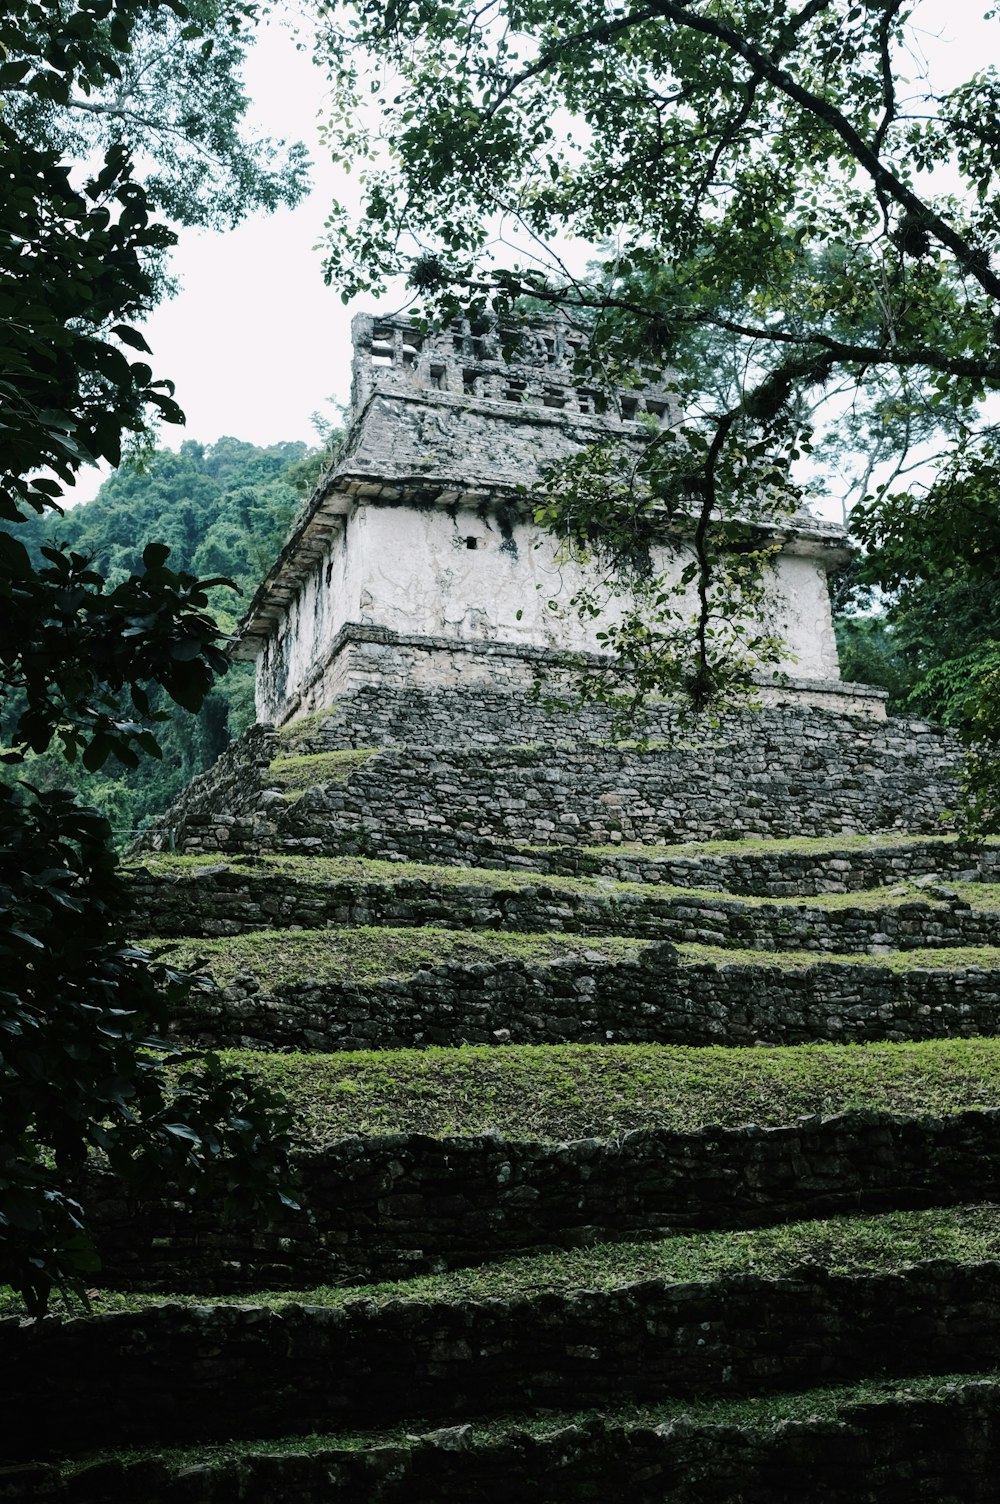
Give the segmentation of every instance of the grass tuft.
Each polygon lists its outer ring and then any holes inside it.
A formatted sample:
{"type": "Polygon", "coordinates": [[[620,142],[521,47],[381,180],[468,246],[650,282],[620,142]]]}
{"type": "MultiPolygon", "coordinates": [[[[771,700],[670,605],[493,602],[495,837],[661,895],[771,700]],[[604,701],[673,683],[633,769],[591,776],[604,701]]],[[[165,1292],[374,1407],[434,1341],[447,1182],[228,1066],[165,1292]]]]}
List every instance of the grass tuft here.
{"type": "Polygon", "coordinates": [[[377,755],[377,749],[356,749],[351,748],[309,755],[281,757],[274,759],[269,766],[269,782],[287,793],[296,793],[321,784],[345,784],[356,769],[364,765],[377,755]]]}
{"type": "Polygon", "coordinates": [[[152,937],[141,942],[156,951],[168,946],[171,963],[190,969],[200,963],[221,987],[240,977],[256,978],[266,989],[309,982],[334,985],[411,977],[420,970],[448,964],[466,966],[512,962],[545,967],[580,958],[616,964],[636,964],[645,958],[668,974],[676,959],[681,965],[753,968],[774,967],[785,971],[860,966],[903,973],[915,970],[1000,971],[1000,947],[925,947],[882,954],[749,950],[682,943],[675,945],[627,936],[583,936],[570,933],[541,934],[517,931],[353,926],[315,930],[261,930],[233,936],[168,941],[152,937]]]}
{"type": "MultiPolygon", "coordinates": [[[[653,861],[658,857],[751,856],[780,854],[784,853],[835,857],[837,853],[877,848],[907,847],[926,845],[954,844],[960,838],[954,833],[923,835],[892,831],[869,834],[847,832],[811,837],[776,837],[750,836],[741,838],[678,843],[664,846],[633,843],[579,848],[591,856],[625,855],[644,856],[653,861]]],[[[974,845],[996,845],[1000,837],[978,839],[974,845]]]]}
{"type": "MultiPolygon", "coordinates": [[[[787,1421],[849,1421],[851,1407],[881,1405],[916,1399],[928,1403],[947,1403],[972,1385],[998,1387],[1000,1379],[993,1373],[916,1376],[909,1378],[868,1379],[855,1384],[744,1398],[675,1399],[656,1404],[617,1405],[599,1411],[572,1410],[518,1413],[472,1419],[469,1446],[497,1448],[516,1442],[525,1434],[539,1439],[573,1426],[590,1431],[658,1427],[681,1419],[693,1426],[732,1426],[763,1433],[787,1421]]],[[[61,1471],[67,1479],[95,1464],[114,1462],[124,1466],[155,1462],[176,1470],[194,1467],[223,1468],[226,1464],[259,1456],[320,1455],[328,1452],[359,1451],[388,1446],[403,1448],[424,1445],[420,1436],[439,1429],[441,1419],[413,1417],[404,1426],[363,1432],[331,1433],[248,1441],[230,1441],[193,1447],[145,1448],[101,1452],[63,1464],[61,1471]]]]}
{"type": "Polygon", "coordinates": [[[556,1142],[577,1138],[613,1140],[632,1130],[694,1131],[708,1123],[730,1128],[754,1123],[767,1128],[846,1111],[877,1111],[901,1117],[944,1116],[961,1110],[1000,1109],[1000,1039],[964,1039],[859,1045],[800,1045],[775,1049],[649,1045],[482,1046],[347,1052],[323,1055],[222,1051],[225,1062],[249,1069],[289,1099],[297,1116],[296,1138],[302,1148],[319,1151],[347,1135],[413,1132],[438,1137],[497,1133],[509,1139],[556,1142]]]}
{"type": "Polygon", "coordinates": [[[189,967],[202,957],[207,971],[223,986],[238,976],[257,976],[267,987],[310,980],[334,984],[410,977],[421,969],[447,964],[469,965],[515,961],[543,965],[586,954],[620,962],[638,959],[655,942],[624,937],[579,937],[569,934],[542,935],[512,931],[463,931],[425,927],[392,928],[359,926],[318,930],[268,930],[215,939],[143,942],[157,948],[169,943],[171,963],[189,967]]]}
{"type": "Polygon", "coordinates": [[[992,972],[1000,969],[1000,946],[920,947],[904,951],[888,951],[880,954],[751,950],[680,943],[676,948],[681,961],[690,965],[734,966],[744,968],[772,967],[787,971],[826,967],[862,966],[902,974],[915,971],[965,972],[971,970],[992,972]]]}
{"type": "MultiPolygon", "coordinates": [[[[813,1280],[820,1270],[832,1275],[859,1276],[895,1271],[933,1259],[964,1265],[996,1260],[1000,1252],[1000,1207],[990,1204],[911,1212],[896,1212],[870,1218],[831,1218],[750,1230],[693,1234],[634,1244],[602,1244],[583,1250],[556,1251],[509,1259],[491,1265],[365,1286],[323,1287],[297,1292],[262,1292],[249,1299],[245,1293],[228,1296],[171,1295],[168,1303],[282,1307],[294,1304],[338,1308],[359,1300],[381,1306],[402,1300],[449,1304],[498,1299],[521,1303],[542,1295],[613,1291],[652,1279],[672,1283],[707,1282],[746,1274],[769,1279],[805,1276],[813,1280]]],[[[156,1293],[93,1291],[93,1313],[145,1310],[165,1303],[156,1293]]],[[[20,1299],[13,1291],[0,1292],[0,1314],[24,1314],[20,1299]]],[[[58,1315],[61,1301],[55,1301],[52,1312],[58,1315]]]]}

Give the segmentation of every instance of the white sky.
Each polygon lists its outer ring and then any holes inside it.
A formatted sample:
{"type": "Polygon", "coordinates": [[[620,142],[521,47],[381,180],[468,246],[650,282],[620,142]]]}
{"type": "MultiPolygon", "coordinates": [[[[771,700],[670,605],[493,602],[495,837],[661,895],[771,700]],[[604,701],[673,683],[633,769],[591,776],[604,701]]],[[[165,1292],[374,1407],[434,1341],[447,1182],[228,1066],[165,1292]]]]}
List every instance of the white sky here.
{"type": "Polygon", "coordinates": [[[156,357],[156,370],[173,378],[188,421],[182,436],[206,441],[228,434],[260,444],[299,439],[316,442],[309,418],[331,396],[346,402],[350,384],[350,321],[353,310],[343,306],[336,288],[323,286],[318,245],[332,198],[346,185],[326,159],[317,138],[316,125],[326,81],[305,52],[297,51],[287,29],[271,24],[249,55],[246,72],[254,132],[306,143],[313,162],[311,195],[297,208],[256,215],[227,232],[183,231],[171,267],[183,286],[181,294],[156,309],[145,330],[156,357]]]}
{"type": "MultiPolygon", "coordinates": [[[[318,246],[329,205],[337,193],[351,193],[351,179],[334,172],[317,140],[316,123],[325,91],[324,78],[281,26],[269,25],[248,58],[247,83],[254,103],[253,126],[262,133],[306,142],[313,160],[312,193],[298,209],[257,216],[229,232],[183,231],[171,265],[182,291],[155,311],[145,328],[156,375],[174,379],[187,427],[163,429],[161,442],[175,448],[187,437],[208,443],[228,434],[261,445],[287,440],[316,441],[309,417],[330,398],[346,403],[350,384],[350,321],[353,312],[373,306],[368,298],[345,308],[335,287],[324,287],[318,246]]],[[[944,89],[1000,57],[1000,21],[985,21],[986,0],[922,0],[917,10],[936,79],[944,89]]],[[[102,478],[94,472],[82,473],[72,500],[85,500],[95,494],[102,478]]]]}

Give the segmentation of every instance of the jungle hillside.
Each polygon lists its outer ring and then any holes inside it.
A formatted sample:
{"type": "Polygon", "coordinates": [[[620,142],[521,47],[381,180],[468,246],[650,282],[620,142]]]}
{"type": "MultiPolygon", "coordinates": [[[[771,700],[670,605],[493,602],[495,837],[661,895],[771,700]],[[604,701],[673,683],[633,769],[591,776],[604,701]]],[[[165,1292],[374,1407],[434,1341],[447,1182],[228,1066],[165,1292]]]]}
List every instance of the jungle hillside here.
{"type": "MultiPolygon", "coordinates": [[[[229,436],[208,444],[186,439],[177,452],[162,448],[112,474],[93,500],[63,511],[33,516],[19,526],[17,536],[39,564],[43,548],[63,544],[89,560],[110,585],[143,572],[142,549],[153,538],[169,548],[171,566],[205,578],[223,577],[233,583],[212,591],[212,611],[226,633],[234,627],[254,590],[278,554],[290,526],[318,476],[327,451],[294,441],[262,447],[229,436]]],[[[41,789],[70,788],[110,819],[118,846],[123,848],[153,815],[168,805],[196,773],[208,766],[254,719],[253,665],[234,663],[209,692],[197,716],[171,703],[162,693],[154,697],[162,757],[144,757],[131,769],[111,758],[98,770],[89,773],[79,761],[70,764],[54,748],[6,771],[8,777],[26,778],[41,789]]]]}

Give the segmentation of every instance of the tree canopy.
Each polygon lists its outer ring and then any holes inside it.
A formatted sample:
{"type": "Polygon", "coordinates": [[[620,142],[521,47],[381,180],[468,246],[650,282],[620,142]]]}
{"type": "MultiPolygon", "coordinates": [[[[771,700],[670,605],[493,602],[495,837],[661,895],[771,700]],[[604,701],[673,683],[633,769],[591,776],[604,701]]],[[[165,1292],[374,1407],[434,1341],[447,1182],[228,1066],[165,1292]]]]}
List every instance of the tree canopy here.
{"type": "MultiPolygon", "coordinates": [[[[957,84],[938,84],[920,0],[649,0],[613,6],[552,0],[489,0],[486,4],[376,1],[327,9],[319,49],[337,84],[329,136],[343,158],[362,161],[363,204],[359,218],[340,205],[331,222],[326,271],[349,297],[404,273],[427,315],[444,318],[458,308],[504,316],[520,296],[591,320],[590,364],[615,377],[644,365],[672,367],[687,419],[649,448],[645,479],[659,505],[686,505],[706,539],[702,566],[739,555],[725,529],[766,492],[773,508],[792,510],[809,480],[808,454],[837,471],[880,588],[912,590],[929,569],[989,570],[997,528],[1000,468],[993,396],[1000,381],[1000,273],[994,263],[1000,220],[999,74],[988,64],[957,84]],[[572,277],[559,258],[559,238],[568,234],[602,249],[593,275],[572,277]],[[727,349],[726,382],[704,382],[704,354],[727,349]]],[[[695,658],[718,678],[725,657],[707,661],[696,627],[653,637],[666,686],[677,687],[679,660],[695,658]]],[[[615,495],[612,509],[574,483],[560,511],[567,527],[613,528],[628,499],[615,495]]]]}
{"type": "MultiPolygon", "coordinates": [[[[185,440],[178,451],[159,449],[109,476],[94,499],[61,515],[50,512],[30,520],[17,530],[35,565],[44,564],[41,548],[62,543],[90,560],[90,565],[112,586],[142,570],[143,539],[155,538],[169,547],[172,566],[200,576],[221,576],[233,581],[242,594],[221,588],[210,592],[210,609],[219,626],[228,631],[279,552],[291,522],[318,475],[323,456],[302,443],[282,443],[263,448],[232,438],[223,438],[211,445],[185,440]]],[[[163,809],[254,720],[253,666],[237,663],[209,690],[195,719],[161,692],[150,693],[150,707],[167,715],[155,728],[162,757],[142,757],[133,769],[112,760],[94,772],[66,764],[54,749],[8,771],[44,789],[72,787],[110,820],[118,847],[127,846],[149,818],[163,809]]],[[[0,719],[0,743],[5,740],[0,719]]]]}
{"type": "MultiPolygon", "coordinates": [[[[33,518],[57,505],[81,465],[103,459],[117,465],[127,436],[148,439],[153,420],[182,421],[169,380],[155,377],[138,323],[164,290],[162,257],[173,241],[154,142],[139,166],[120,118],[86,162],[67,161],[43,133],[79,101],[102,101],[124,87],[138,49],[180,22],[175,48],[188,50],[191,78],[212,52],[218,25],[238,40],[252,23],[256,7],[238,3],[189,9],[178,0],[11,0],[0,18],[0,704],[5,716],[8,765],[54,745],[92,770],[113,757],[127,767],[158,751],[156,693],[196,712],[225,663],[210,591],[225,582],[171,567],[165,543],[145,543],[131,573],[109,581],[85,554],[45,542],[34,555],[28,545],[33,518]]],[[[37,1312],[55,1283],[77,1287],[95,1259],[76,1185],[88,1153],[101,1152],[130,1185],[163,1174],[185,1195],[201,1186],[264,1208],[277,1204],[285,1124],[273,1099],[250,1078],[227,1076],[217,1064],[162,1043],[172,998],[191,983],[126,943],[127,902],[104,818],[58,790],[40,790],[26,778],[0,788],[0,1278],[16,1285],[37,1312]]],[[[174,133],[197,146],[199,109],[193,105],[174,133]]],[[[242,209],[274,189],[243,174],[242,209]]]]}
{"type": "Polygon", "coordinates": [[[0,97],[5,121],[24,139],[51,147],[63,162],[82,161],[113,148],[126,150],[140,165],[144,190],[162,215],[176,224],[225,228],[237,224],[249,210],[297,204],[307,190],[308,160],[305,145],[254,137],[247,131],[245,119],[249,103],[241,72],[261,6],[252,4],[228,5],[218,0],[188,0],[180,7],[164,3],[132,8],[134,20],[121,5],[54,6],[46,3],[7,6],[8,19],[0,36],[5,61],[0,72],[0,97]],[[82,67],[71,77],[58,66],[68,44],[80,46],[82,67]],[[37,65],[49,52],[54,64],[43,71],[37,65]]]}

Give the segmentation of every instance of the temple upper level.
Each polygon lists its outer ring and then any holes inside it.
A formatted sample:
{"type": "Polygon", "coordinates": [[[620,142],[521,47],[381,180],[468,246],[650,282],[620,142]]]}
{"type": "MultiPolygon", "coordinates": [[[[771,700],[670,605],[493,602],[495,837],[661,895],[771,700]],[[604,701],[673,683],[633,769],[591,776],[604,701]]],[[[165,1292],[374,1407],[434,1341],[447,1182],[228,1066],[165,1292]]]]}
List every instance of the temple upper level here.
{"type": "Polygon", "coordinates": [[[563,318],[538,319],[515,325],[457,320],[442,330],[423,332],[406,318],[359,315],[352,321],[353,359],[352,408],[358,414],[376,390],[444,395],[458,399],[462,405],[486,403],[545,411],[557,419],[594,418],[603,426],[652,418],[661,423],[678,416],[668,388],[668,373],[631,372],[628,386],[615,386],[602,371],[587,362],[588,333],[563,318]]]}
{"type": "MultiPolygon", "coordinates": [[[[321,707],[347,678],[362,672],[423,674],[423,682],[457,682],[470,674],[495,675],[504,657],[601,653],[600,622],[581,620],[572,602],[586,581],[588,565],[570,558],[533,519],[550,469],[597,443],[612,441],[626,470],[639,459],[658,428],[681,421],[666,375],[641,372],[619,386],[586,366],[585,333],[564,320],[548,318],[510,327],[459,322],[429,333],[403,318],[360,315],[353,322],[353,399],[347,437],[244,616],[232,656],[258,660],[258,716],[280,721],[321,707]],[[361,641],[381,644],[380,655],[356,649],[361,641]]],[[[789,673],[811,683],[836,681],[839,673],[826,582],[827,572],[849,556],[843,529],[803,513],[769,526],[781,548],[773,567],[772,612],[776,629],[788,640],[789,673]]],[[[683,540],[665,537],[652,563],[657,572],[679,575],[685,563],[683,540]]],[[[608,618],[623,609],[621,601],[608,600],[608,618]]]]}

